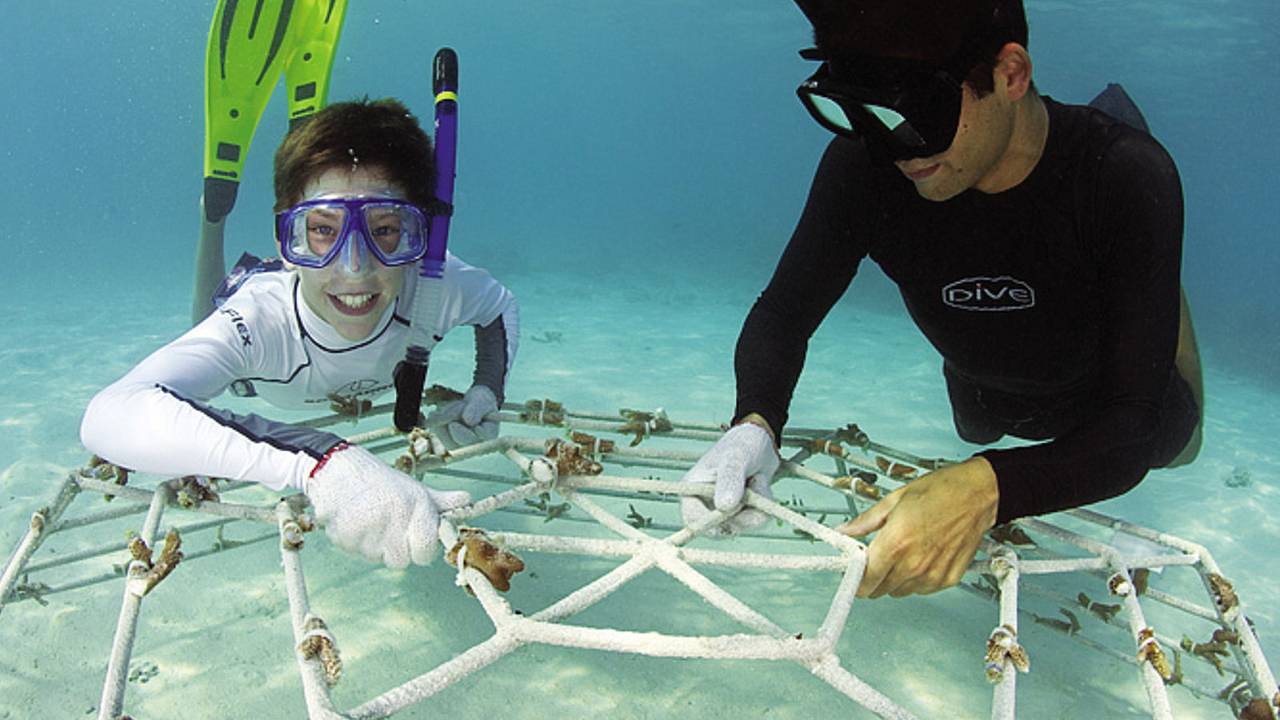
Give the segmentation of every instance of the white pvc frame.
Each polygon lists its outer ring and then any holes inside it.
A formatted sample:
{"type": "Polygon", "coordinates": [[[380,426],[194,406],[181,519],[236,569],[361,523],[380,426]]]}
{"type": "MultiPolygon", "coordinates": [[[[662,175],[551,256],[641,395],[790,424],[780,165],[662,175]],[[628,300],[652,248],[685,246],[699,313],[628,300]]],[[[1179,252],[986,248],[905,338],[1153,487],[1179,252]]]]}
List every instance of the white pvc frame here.
{"type": "MultiPolygon", "coordinates": [[[[506,456],[522,480],[490,474],[483,477],[515,486],[444,515],[439,532],[444,548],[454,545],[461,525],[480,521],[496,512],[517,512],[524,500],[551,491],[616,537],[582,537],[491,531],[492,539],[508,551],[620,558],[620,566],[530,616],[516,613],[480,571],[464,566],[458,569],[458,584],[469,586],[496,629],[493,636],[448,661],[356,707],[343,710],[334,707],[322,659],[301,651],[303,640],[319,632],[336,643],[309,605],[300,551],[307,505],[303,496],[288,497],[271,508],[220,501],[201,503],[195,510],[218,518],[182,526],[182,532],[197,532],[241,521],[272,523],[277,529],[236,545],[279,539],[298,665],[310,718],[379,718],[422,701],[523,645],[535,643],[672,658],[785,660],[795,662],[862,707],[884,718],[913,718],[909,711],[844,668],[835,653],[866,563],[866,546],[766,497],[748,491],[746,504],[823,544],[824,552],[810,555],[753,553],[685,547],[700,531],[723,522],[724,514],[714,511],[693,527],[652,526],[645,533],[609,511],[592,494],[620,494],[644,498],[712,495],[710,486],[612,475],[558,475],[555,462],[541,455],[546,439],[506,436],[419,463],[415,474],[443,471],[487,455],[506,456]],[[564,622],[651,569],[669,574],[744,627],[747,632],[717,636],[687,636],[580,627],[564,622]],[[824,622],[811,634],[784,629],[707,578],[695,565],[768,569],[783,572],[841,572],[824,622]]],[[[1017,640],[1020,589],[1070,603],[1026,579],[1030,576],[1069,573],[1101,575],[1122,599],[1124,620],[1137,651],[1154,642],[1171,651],[1178,642],[1148,628],[1142,602],[1156,602],[1237,633],[1226,669],[1242,681],[1234,701],[1262,698],[1274,708],[1280,699],[1276,681],[1239,604],[1218,607],[1210,578],[1222,573],[1205,547],[1083,508],[1066,514],[1095,527],[1121,530],[1149,541],[1161,551],[1148,558],[1124,558],[1108,545],[1041,519],[1023,519],[1017,525],[1037,535],[1082,550],[1085,557],[1023,559],[1015,547],[987,539],[970,570],[996,577],[999,614],[987,646],[987,671],[993,682],[992,718],[1015,718],[1016,662],[1027,654],[1017,640]],[[1204,581],[1208,606],[1151,589],[1139,597],[1129,573],[1134,569],[1193,566],[1204,581]],[[1155,639],[1138,642],[1144,630],[1155,639]]],[[[145,512],[141,537],[153,547],[165,509],[173,504],[179,480],[169,480],[149,490],[96,479],[88,469],[68,476],[48,506],[36,512],[0,576],[0,606],[118,578],[114,573],[55,587],[18,579],[28,575],[122,550],[118,543],[32,564],[30,560],[51,533],[145,512]],[[62,518],[81,490],[101,492],[135,502],[69,519],[62,518]]],[[[777,475],[805,479],[844,495],[852,506],[853,491],[836,480],[851,470],[875,473],[886,487],[897,482],[870,460],[875,454],[926,472],[939,464],[868,441],[847,448],[832,431],[792,430],[784,439],[784,447],[800,447],[777,475]],[[837,474],[825,474],[810,467],[819,448],[831,457],[837,474]]],[[[123,714],[126,676],[145,592],[135,578],[146,568],[130,563],[98,716],[110,720],[123,714]]],[[[595,457],[610,465],[688,468],[705,449],[656,451],[619,445],[595,457]]],[[[1154,718],[1172,718],[1166,685],[1153,663],[1118,654],[1137,666],[1154,718]]],[[[576,430],[620,434],[623,424],[616,416],[568,412],[563,424],[576,430]]],[[[706,443],[720,436],[716,426],[675,423],[671,431],[650,427],[650,434],[706,443]]],[[[389,428],[350,438],[376,452],[404,448],[402,436],[389,428]]],[[[508,403],[501,417],[506,426],[540,424],[543,419],[508,403]]],[[[1114,649],[1078,634],[1073,638],[1101,652],[1117,655],[1114,649]]],[[[344,418],[332,415],[309,423],[318,427],[336,424],[344,418]]],[[[1216,694],[1183,678],[1183,685],[1203,696],[1216,694]]],[[[190,554],[184,563],[222,549],[190,554]]],[[[973,584],[960,586],[981,595],[973,584]]]]}

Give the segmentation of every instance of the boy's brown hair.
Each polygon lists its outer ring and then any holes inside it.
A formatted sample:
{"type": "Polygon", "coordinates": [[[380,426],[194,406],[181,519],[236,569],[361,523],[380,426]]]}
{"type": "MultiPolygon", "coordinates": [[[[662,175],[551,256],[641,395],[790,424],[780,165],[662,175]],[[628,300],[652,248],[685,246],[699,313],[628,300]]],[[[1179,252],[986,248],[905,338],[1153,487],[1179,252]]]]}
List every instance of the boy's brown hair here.
{"type": "Polygon", "coordinates": [[[406,191],[408,200],[425,209],[431,206],[433,198],[434,171],[431,140],[405,105],[397,99],[362,100],[331,104],[289,131],[276,152],[274,162],[275,210],[279,212],[303,200],[302,194],[308,182],[331,168],[377,167],[384,171],[392,182],[406,191]]]}

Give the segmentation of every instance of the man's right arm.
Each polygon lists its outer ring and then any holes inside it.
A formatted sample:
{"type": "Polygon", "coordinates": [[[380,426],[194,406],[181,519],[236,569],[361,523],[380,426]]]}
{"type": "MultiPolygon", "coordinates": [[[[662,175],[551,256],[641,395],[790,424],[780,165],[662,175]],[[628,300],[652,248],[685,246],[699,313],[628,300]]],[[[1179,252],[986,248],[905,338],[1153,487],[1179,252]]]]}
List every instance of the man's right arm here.
{"type": "Polygon", "coordinates": [[[863,200],[857,179],[865,165],[860,145],[838,138],[829,145],[816,174],[804,212],[766,290],[760,295],[745,322],[736,347],[737,404],[733,426],[684,476],[684,482],[714,485],[712,498],[689,495],[681,498],[682,514],[686,526],[703,526],[712,508],[727,514],[723,523],[700,530],[714,536],[736,535],[763,524],[768,517],[755,508],[741,509],[747,488],[766,498],[772,497],[770,483],[781,462],[777,450],[792,394],[803,366],[808,340],[851,281],[865,249],[854,240],[868,234],[854,222],[852,208],[863,200]]]}
{"type": "Polygon", "coordinates": [[[816,173],[802,216],[768,286],[755,303],[746,320],[737,343],[735,355],[737,402],[733,422],[738,423],[753,414],[762,419],[777,440],[787,419],[787,411],[805,359],[809,339],[849,285],[867,248],[866,211],[868,167],[865,153],[859,144],[837,137],[829,144],[816,173]]]}

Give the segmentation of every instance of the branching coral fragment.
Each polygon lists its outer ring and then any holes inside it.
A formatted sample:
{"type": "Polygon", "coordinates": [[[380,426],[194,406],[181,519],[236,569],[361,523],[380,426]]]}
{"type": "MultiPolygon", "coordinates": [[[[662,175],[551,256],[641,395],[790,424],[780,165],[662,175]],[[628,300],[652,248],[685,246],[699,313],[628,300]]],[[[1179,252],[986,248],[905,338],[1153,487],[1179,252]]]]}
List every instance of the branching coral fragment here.
{"type": "Polygon", "coordinates": [[[1215,602],[1220,612],[1225,613],[1238,605],[1238,598],[1235,593],[1231,582],[1221,575],[1214,573],[1209,573],[1207,579],[1215,602]]]}
{"type": "Polygon", "coordinates": [[[870,440],[867,434],[859,428],[858,424],[850,423],[840,430],[836,432],[835,437],[840,442],[862,448],[866,448],[870,444],[870,440]]]}
{"type": "Polygon", "coordinates": [[[861,477],[856,477],[854,484],[854,490],[858,495],[871,500],[880,500],[882,496],[882,492],[879,487],[866,480],[861,477]]]}
{"type": "Polygon", "coordinates": [[[181,538],[177,530],[171,529],[166,535],[159,561],[153,563],[153,550],[138,536],[134,536],[128,546],[135,562],[130,564],[128,585],[131,592],[140,597],[144,596],[171,573],[182,560],[181,538]]]}
{"type": "Polygon", "coordinates": [[[905,464],[894,462],[882,456],[877,456],[876,461],[877,467],[884,473],[893,479],[906,480],[914,479],[918,472],[916,468],[905,464]]]}
{"type": "Polygon", "coordinates": [[[459,553],[463,553],[463,565],[482,572],[496,590],[504,592],[510,589],[510,581],[513,575],[525,569],[524,563],[517,555],[499,547],[481,530],[475,528],[459,528],[458,540],[448,553],[446,559],[449,564],[457,566],[459,553]]]}
{"type": "Polygon", "coordinates": [[[1140,630],[1137,637],[1138,645],[1137,659],[1141,662],[1149,662],[1163,680],[1170,681],[1174,676],[1174,671],[1167,658],[1155,637],[1154,631],[1150,627],[1140,630]]]}
{"type": "Polygon", "coordinates": [[[562,426],[565,420],[565,412],[562,404],[549,399],[543,400],[530,400],[525,403],[524,408],[519,414],[522,421],[541,425],[562,426]]]}
{"type": "Polygon", "coordinates": [[[987,642],[985,661],[985,670],[988,681],[994,683],[998,682],[1002,677],[1005,667],[1004,663],[1007,658],[1019,672],[1028,672],[1030,667],[1029,658],[1025,650],[1016,640],[1017,632],[1011,625],[1005,624],[993,630],[987,642]]]}
{"type": "Polygon", "coordinates": [[[342,670],[341,658],[334,639],[323,620],[314,614],[308,614],[305,619],[303,628],[304,636],[297,649],[306,660],[319,659],[323,667],[326,684],[331,687],[335,686],[341,678],[342,670]]]}
{"type": "Polygon", "coordinates": [[[840,458],[846,457],[847,453],[845,449],[839,442],[820,438],[812,441],[810,445],[811,451],[818,454],[824,454],[840,458]]]}
{"type": "Polygon", "coordinates": [[[561,439],[551,438],[545,441],[545,456],[555,461],[558,475],[599,475],[603,470],[603,466],[583,453],[581,446],[561,439]]]}
{"type": "Polygon", "coordinates": [[[1134,590],[1127,573],[1121,572],[1117,572],[1108,578],[1108,588],[1112,594],[1120,596],[1125,596],[1134,590]]]}
{"type": "Polygon", "coordinates": [[[1220,676],[1224,674],[1222,660],[1230,656],[1229,645],[1238,643],[1238,635],[1231,631],[1220,628],[1213,633],[1211,640],[1204,643],[1195,643],[1191,638],[1184,636],[1180,644],[1182,649],[1205,660],[1213,666],[1220,676]]]}
{"type": "MultiPolygon", "coordinates": [[[[123,486],[127,484],[130,472],[128,469],[110,463],[99,456],[93,455],[85,468],[81,472],[85,475],[99,480],[110,481],[118,485],[123,486]]],[[[109,495],[104,495],[104,499],[109,502],[115,496],[109,495]]]]}
{"type": "Polygon", "coordinates": [[[664,409],[659,408],[652,412],[628,409],[620,409],[620,414],[626,421],[618,431],[624,434],[634,434],[634,439],[628,444],[632,447],[638,446],[647,436],[657,433],[669,432],[674,429],[664,409]]]}
{"type": "Polygon", "coordinates": [[[441,438],[429,430],[415,426],[406,436],[407,446],[405,453],[396,459],[393,465],[396,469],[410,475],[415,474],[420,463],[431,458],[446,460],[450,457],[450,452],[441,438]]]}
{"type": "Polygon", "coordinates": [[[1135,591],[1140,596],[1145,594],[1149,585],[1150,571],[1148,568],[1136,568],[1131,571],[1132,580],[1135,591]]]}
{"type": "Polygon", "coordinates": [[[193,475],[181,477],[175,488],[175,497],[178,504],[183,507],[189,509],[197,507],[205,501],[220,502],[220,497],[214,488],[212,480],[193,475]]]}
{"type": "Polygon", "coordinates": [[[602,439],[587,433],[574,430],[569,432],[569,439],[580,447],[583,453],[593,458],[598,460],[602,454],[613,452],[616,446],[614,441],[606,439],[602,439]]]}

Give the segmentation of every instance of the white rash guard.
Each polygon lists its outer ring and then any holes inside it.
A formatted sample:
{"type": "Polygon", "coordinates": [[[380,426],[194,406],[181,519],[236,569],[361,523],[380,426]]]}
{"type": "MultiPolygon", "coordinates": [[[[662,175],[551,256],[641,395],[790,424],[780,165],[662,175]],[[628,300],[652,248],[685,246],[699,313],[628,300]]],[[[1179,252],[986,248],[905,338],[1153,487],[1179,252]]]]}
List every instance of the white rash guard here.
{"type": "MultiPolygon", "coordinates": [[[[206,403],[232,386],[249,387],[270,403],[282,408],[328,410],[331,394],[367,400],[393,389],[393,368],[404,358],[415,273],[406,273],[405,288],[369,338],[358,342],[347,341],[305,305],[294,272],[281,271],[252,274],[224,304],[190,331],[155,352],[91,400],[81,424],[81,440],[88,450],[123,468],[163,475],[200,475],[258,482],[272,490],[299,489],[319,458],[342,439],[334,434],[212,408],[206,403]]],[[[448,253],[444,274],[444,332],[460,325],[476,326],[477,360],[475,382],[490,386],[500,400],[518,345],[518,311],[514,296],[483,269],[474,268],[448,253]]]]}

